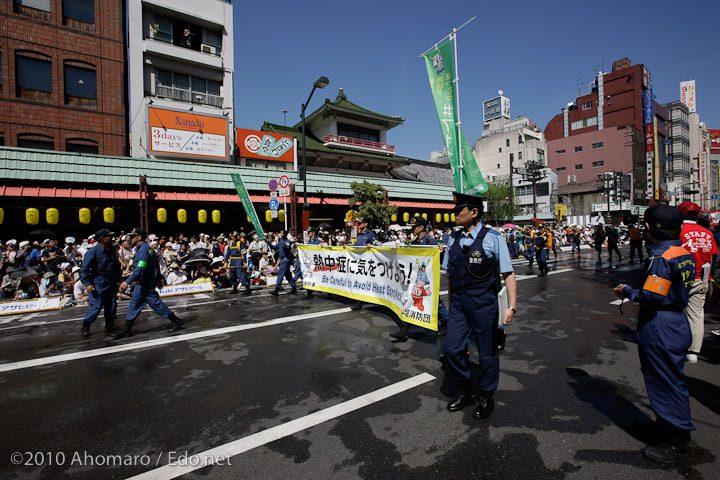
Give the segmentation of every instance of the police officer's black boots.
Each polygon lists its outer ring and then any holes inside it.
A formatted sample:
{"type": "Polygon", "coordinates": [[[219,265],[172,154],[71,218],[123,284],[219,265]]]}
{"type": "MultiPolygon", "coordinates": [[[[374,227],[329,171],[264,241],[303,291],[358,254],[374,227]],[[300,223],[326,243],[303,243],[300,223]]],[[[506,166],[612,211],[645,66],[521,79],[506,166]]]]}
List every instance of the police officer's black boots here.
{"type": "Polygon", "coordinates": [[[237,294],[238,293],[238,289],[236,285],[233,285],[233,288],[231,292],[229,293],[233,294],[237,294]]]}
{"type": "Polygon", "coordinates": [[[494,391],[487,392],[482,390],[478,396],[478,403],[473,413],[473,418],[480,420],[489,418],[493,411],[495,407],[494,396],[494,391]]]}
{"type": "Polygon", "coordinates": [[[115,322],[106,322],[105,325],[105,332],[110,333],[112,333],[117,331],[120,329],[113,323],[115,322]]]}
{"type": "Polygon", "coordinates": [[[447,410],[452,412],[459,411],[466,406],[470,405],[474,403],[474,394],[471,385],[467,382],[463,382],[460,386],[458,395],[450,401],[447,405],[447,410]]]}
{"type": "Polygon", "coordinates": [[[408,340],[408,336],[409,324],[405,322],[403,322],[399,330],[390,333],[390,336],[394,338],[400,342],[404,342],[408,340]]]}
{"type": "Polygon", "coordinates": [[[81,332],[82,336],[87,338],[88,337],[90,336],[90,323],[83,321],[81,332]]]}
{"type": "Polygon", "coordinates": [[[168,330],[169,332],[173,332],[177,331],[181,329],[182,321],[179,317],[177,317],[175,313],[172,313],[168,318],[172,323],[168,330]]]}
{"type": "Polygon", "coordinates": [[[304,300],[309,300],[314,298],[313,295],[312,290],[306,290],[306,295],[303,297],[301,298],[304,300]]]}
{"type": "Polygon", "coordinates": [[[296,287],[292,287],[289,293],[290,294],[297,294],[297,289],[296,287]]]}
{"type": "Polygon", "coordinates": [[[275,288],[274,290],[270,292],[271,295],[278,296],[279,294],[279,288],[275,288]]]}
{"type": "Polygon", "coordinates": [[[131,337],[132,335],[132,330],[133,322],[126,322],[125,326],[120,330],[119,330],[113,334],[113,339],[117,340],[120,339],[127,337],[131,337]]]}
{"type": "Polygon", "coordinates": [[[680,430],[666,424],[664,428],[666,432],[665,441],[656,446],[648,446],[643,449],[642,453],[648,458],[663,464],[672,464],[686,461],[691,457],[690,440],[690,431],[686,430],[680,430]]]}
{"type": "Polygon", "coordinates": [[[249,284],[245,286],[245,292],[244,290],[243,295],[251,295],[251,289],[250,284],[249,284]]]}

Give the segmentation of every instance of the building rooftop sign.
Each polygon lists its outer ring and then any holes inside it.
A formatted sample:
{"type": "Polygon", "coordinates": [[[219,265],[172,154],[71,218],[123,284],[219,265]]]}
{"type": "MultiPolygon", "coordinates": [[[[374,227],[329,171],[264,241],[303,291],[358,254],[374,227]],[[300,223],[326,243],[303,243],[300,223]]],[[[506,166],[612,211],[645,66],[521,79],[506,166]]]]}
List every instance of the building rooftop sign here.
{"type": "Polygon", "coordinates": [[[164,156],[173,156],[207,158],[217,160],[228,160],[227,140],[228,124],[227,118],[199,114],[189,111],[181,111],[152,107],[148,107],[148,153],[164,156]]]}
{"type": "Polygon", "coordinates": [[[486,122],[493,119],[501,117],[510,118],[510,99],[501,95],[486,101],[483,104],[484,121],[486,122]]]}

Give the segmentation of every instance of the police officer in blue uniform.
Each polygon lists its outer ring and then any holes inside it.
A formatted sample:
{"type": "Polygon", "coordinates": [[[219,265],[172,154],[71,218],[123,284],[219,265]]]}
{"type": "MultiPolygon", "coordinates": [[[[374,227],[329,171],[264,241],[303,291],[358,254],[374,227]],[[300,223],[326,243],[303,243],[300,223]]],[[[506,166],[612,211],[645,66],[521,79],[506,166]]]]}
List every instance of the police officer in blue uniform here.
{"type": "Polygon", "coordinates": [[[449,243],[445,264],[448,276],[450,304],[446,338],[443,347],[444,355],[449,371],[459,383],[459,394],[447,404],[448,411],[458,411],[478,399],[472,416],[476,419],[487,419],[495,409],[494,395],[499,379],[499,366],[498,345],[502,331],[498,326],[498,305],[496,289],[497,274],[504,277],[508,295],[509,307],[503,315],[503,324],[510,323],[516,310],[517,286],[506,242],[500,233],[485,226],[481,220],[483,206],[481,197],[454,192],[456,223],[463,228],[454,234],[449,243]],[[467,344],[471,336],[475,337],[478,350],[481,374],[476,396],[470,381],[470,367],[467,344]]]}
{"type": "Polygon", "coordinates": [[[114,332],[118,329],[114,323],[117,307],[117,280],[120,276],[120,266],[116,249],[113,244],[112,237],[113,233],[103,228],[94,233],[98,244],[87,252],[83,260],[80,278],[88,294],[89,308],[84,318],[81,330],[82,336],[89,337],[91,324],[98,316],[100,312],[104,307],[105,332],[114,332]]]}
{"type": "Polygon", "coordinates": [[[283,231],[279,240],[272,248],[278,252],[280,263],[278,271],[277,281],[275,289],[271,293],[271,295],[279,295],[280,287],[284,279],[287,279],[291,287],[290,294],[296,294],[297,292],[296,284],[290,272],[290,267],[294,260],[294,256],[292,252],[292,244],[294,243],[287,238],[287,232],[283,231]]]}
{"type": "MultiPolygon", "coordinates": [[[[368,220],[361,216],[355,216],[356,220],[358,223],[358,231],[355,243],[351,246],[372,246],[377,242],[377,238],[374,232],[368,228],[368,220]]],[[[362,309],[363,302],[359,301],[355,301],[350,305],[351,310],[357,310],[362,309]]]]}
{"type": "Polygon", "coordinates": [[[683,372],[686,353],[692,341],[690,326],[684,312],[695,275],[695,264],[692,255],[681,246],[680,233],[684,216],[678,209],[662,205],[654,205],[647,210],[644,217],[648,228],[648,256],[644,263],[640,289],[620,283],[614,290],[617,296],[640,302],[637,332],[638,351],[647,392],[650,403],[657,417],[656,430],[661,434],[659,444],[646,446],[642,452],[648,458],[666,464],[680,462],[688,459],[690,455],[690,431],[695,429],[691,416],[688,387],[683,372]]]}
{"type": "Polygon", "coordinates": [[[548,272],[547,261],[549,254],[549,248],[550,236],[546,228],[535,233],[534,242],[538,266],[540,271],[539,276],[547,276],[548,272]]]}
{"type": "Polygon", "coordinates": [[[243,244],[239,239],[237,232],[233,232],[231,236],[231,240],[226,247],[224,255],[226,271],[229,271],[229,279],[233,287],[231,294],[238,294],[238,283],[242,284],[245,288],[244,295],[251,295],[251,289],[250,284],[247,279],[244,271],[245,267],[245,262],[243,248],[243,244]]]}
{"type": "MultiPolygon", "coordinates": [[[[308,240],[305,245],[321,245],[320,239],[316,235],[316,230],[311,227],[307,229],[308,235],[308,240]]],[[[295,265],[295,274],[292,280],[297,281],[302,275],[302,267],[300,261],[300,256],[296,254],[295,265]]],[[[301,299],[306,300],[313,298],[313,291],[309,289],[306,289],[306,295],[301,299]]]]}
{"type": "MultiPolygon", "coordinates": [[[[411,245],[430,246],[438,246],[438,242],[427,234],[428,223],[426,219],[420,216],[411,218],[409,224],[412,228],[412,232],[415,238],[410,242],[411,245]]],[[[442,300],[439,300],[438,307],[438,336],[444,336],[447,322],[448,314],[442,300]]],[[[401,342],[407,341],[408,337],[409,324],[405,322],[399,321],[400,330],[394,332],[390,332],[390,336],[401,342]]]]}
{"type": "Polygon", "coordinates": [[[155,287],[162,287],[162,278],[156,252],[144,241],[147,236],[147,231],[136,226],[129,234],[131,243],[136,249],[134,256],[134,269],[131,275],[120,284],[119,290],[123,293],[129,284],[135,283],[129,304],[124,328],[116,333],[113,338],[117,339],[132,336],[132,325],[147,303],[156,313],[172,322],[168,332],[174,332],[180,329],[182,322],[161,300],[155,287]]]}
{"type": "Polygon", "coordinates": [[[535,256],[535,232],[528,228],[526,228],[525,234],[523,240],[525,248],[524,256],[528,260],[529,264],[528,266],[532,267],[534,262],[535,256]]]}
{"type": "Polygon", "coordinates": [[[519,240],[517,230],[511,229],[508,235],[508,246],[511,259],[516,259],[519,255],[519,240]]]}

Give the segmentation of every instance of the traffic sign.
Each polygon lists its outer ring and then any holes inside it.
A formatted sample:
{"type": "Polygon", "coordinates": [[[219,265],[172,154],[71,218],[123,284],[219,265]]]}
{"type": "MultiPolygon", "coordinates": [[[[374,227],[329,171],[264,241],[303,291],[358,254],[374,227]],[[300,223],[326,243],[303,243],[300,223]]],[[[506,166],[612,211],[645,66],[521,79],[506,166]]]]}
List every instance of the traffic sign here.
{"type": "Polygon", "coordinates": [[[278,195],[278,191],[271,191],[270,193],[269,191],[270,197],[277,197],[278,195]]]}
{"type": "Polygon", "coordinates": [[[279,182],[279,186],[284,189],[288,187],[289,185],[289,178],[287,175],[283,175],[282,177],[281,175],[279,182]]]}
{"type": "Polygon", "coordinates": [[[278,211],[276,210],[271,210],[271,218],[278,218],[278,211]]]}
{"type": "Polygon", "coordinates": [[[279,202],[277,198],[276,197],[272,197],[269,204],[271,210],[273,211],[277,211],[279,208],[279,202]]]}
{"type": "Polygon", "coordinates": [[[718,199],[719,197],[719,195],[717,194],[712,194],[710,198],[714,200],[718,199]]]}
{"type": "Polygon", "coordinates": [[[289,196],[290,195],[290,191],[289,187],[285,188],[282,188],[282,186],[279,190],[279,195],[285,197],[289,196]]]}
{"type": "Polygon", "coordinates": [[[276,191],[278,187],[278,183],[276,179],[271,179],[269,183],[269,189],[271,192],[276,191]]]}

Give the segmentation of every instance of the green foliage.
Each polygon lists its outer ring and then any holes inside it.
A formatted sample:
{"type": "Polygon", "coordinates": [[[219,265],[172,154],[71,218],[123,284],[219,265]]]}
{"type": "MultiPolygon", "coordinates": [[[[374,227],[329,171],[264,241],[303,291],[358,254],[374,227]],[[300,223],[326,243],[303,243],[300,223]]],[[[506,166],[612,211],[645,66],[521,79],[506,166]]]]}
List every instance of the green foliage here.
{"type": "Polygon", "coordinates": [[[364,179],[362,183],[356,182],[352,182],[350,186],[353,192],[352,196],[348,201],[349,207],[354,208],[357,204],[361,204],[356,209],[358,215],[366,219],[370,228],[376,228],[383,227],[390,223],[390,215],[398,212],[398,207],[386,205],[382,202],[384,198],[383,193],[384,191],[381,185],[371,183],[364,179]]]}
{"type": "MultiPolygon", "coordinates": [[[[483,195],[487,197],[488,205],[487,210],[484,215],[486,221],[493,223],[510,219],[511,213],[509,200],[511,188],[509,179],[495,183],[488,183],[489,190],[483,195]]],[[[513,199],[514,207],[514,212],[518,212],[518,203],[516,195],[513,199]]]]}

